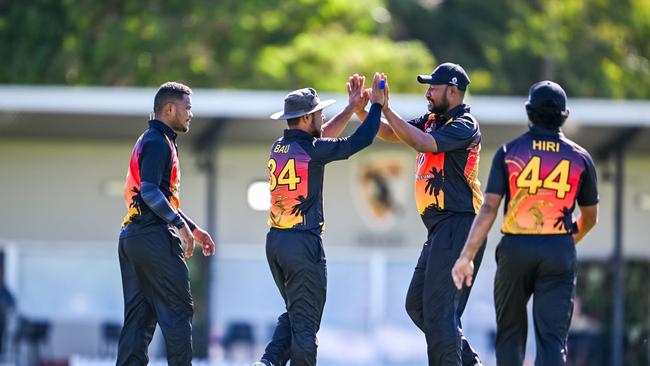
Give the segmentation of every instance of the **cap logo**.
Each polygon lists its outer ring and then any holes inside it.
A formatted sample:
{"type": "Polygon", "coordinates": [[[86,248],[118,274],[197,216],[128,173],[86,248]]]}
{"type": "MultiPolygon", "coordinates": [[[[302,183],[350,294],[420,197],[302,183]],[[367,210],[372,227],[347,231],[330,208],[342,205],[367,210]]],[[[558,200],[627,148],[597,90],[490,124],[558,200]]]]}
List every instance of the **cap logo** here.
{"type": "Polygon", "coordinates": [[[453,85],[457,85],[458,83],[457,77],[453,77],[451,80],[451,82],[453,85]]]}

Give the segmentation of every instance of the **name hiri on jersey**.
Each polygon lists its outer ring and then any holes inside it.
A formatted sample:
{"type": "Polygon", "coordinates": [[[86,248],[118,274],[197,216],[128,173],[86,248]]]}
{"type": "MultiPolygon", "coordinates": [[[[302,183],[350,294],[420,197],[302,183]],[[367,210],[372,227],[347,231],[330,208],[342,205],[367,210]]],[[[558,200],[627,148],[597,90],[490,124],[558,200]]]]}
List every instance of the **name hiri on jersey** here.
{"type": "Polygon", "coordinates": [[[274,149],[274,153],[288,153],[290,148],[290,145],[285,145],[277,144],[274,149]]]}
{"type": "Polygon", "coordinates": [[[556,152],[560,152],[560,143],[558,142],[551,141],[537,140],[533,140],[532,143],[532,149],[535,150],[543,151],[556,152]]]}

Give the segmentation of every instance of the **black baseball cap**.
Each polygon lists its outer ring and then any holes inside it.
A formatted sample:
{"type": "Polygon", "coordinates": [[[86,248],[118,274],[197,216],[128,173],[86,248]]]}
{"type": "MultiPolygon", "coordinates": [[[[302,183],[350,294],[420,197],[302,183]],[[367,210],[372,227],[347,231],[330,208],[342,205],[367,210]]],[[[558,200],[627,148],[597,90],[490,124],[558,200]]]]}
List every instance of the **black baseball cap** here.
{"type": "Polygon", "coordinates": [[[568,111],[566,106],[567,102],[567,95],[560,85],[552,81],[546,80],[533,84],[529,91],[528,100],[526,104],[526,109],[531,109],[538,113],[545,114],[552,114],[565,113],[568,111]]]}
{"type": "Polygon", "coordinates": [[[303,116],[325,108],[326,107],[335,103],[335,100],[327,100],[321,101],[315,89],[311,88],[303,88],[291,92],[284,98],[284,109],[271,115],[270,118],[277,120],[282,119],[286,120],[303,116]]]}
{"type": "Polygon", "coordinates": [[[429,75],[418,75],[417,78],[418,82],[425,84],[445,84],[455,86],[464,91],[470,83],[470,79],[464,69],[460,65],[452,63],[442,63],[429,75]]]}

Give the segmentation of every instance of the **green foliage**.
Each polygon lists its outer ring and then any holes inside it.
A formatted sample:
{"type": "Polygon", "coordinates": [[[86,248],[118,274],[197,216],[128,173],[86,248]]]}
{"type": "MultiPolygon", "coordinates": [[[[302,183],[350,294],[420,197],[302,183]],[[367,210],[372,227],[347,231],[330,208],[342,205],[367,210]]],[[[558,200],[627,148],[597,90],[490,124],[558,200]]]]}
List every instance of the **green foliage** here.
{"type": "Polygon", "coordinates": [[[260,81],[271,88],[281,88],[287,84],[311,86],[319,90],[341,91],[345,90],[345,82],[349,75],[356,72],[371,78],[375,71],[382,71],[388,75],[391,87],[402,92],[423,92],[423,87],[414,80],[417,73],[429,73],[434,63],[431,55],[416,42],[395,42],[358,33],[346,34],[344,29],[332,27],[325,31],[301,34],[288,45],[277,47],[265,47],[258,60],[257,69],[260,73],[260,81]]]}
{"type": "MultiPolygon", "coordinates": [[[[650,333],[650,316],[647,311],[650,306],[650,262],[634,260],[625,261],[625,269],[623,273],[624,293],[624,319],[625,341],[624,365],[629,366],[647,364],[650,350],[647,346],[647,340],[650,333]]],[[[595,320],[602,326],[605,342],[608,347],[611,341],[613,282],[610,264],[605,262],[592,261],[579,263],[576,291],[578,296],[582,299],[582,312],[595,320]]]]}
{"type": "MultiPolygon", "coordinates": [[[[187,0],[147,1],[33,0],[0,3],[0,40],[3,49],[9,50],[1,60],[0,82],[17,83],[132,85],[157,85],[167,80],[181,80],[195,87],[292,89],[307,84],[317,85],[325,89],[340,91],[349,73],[375,71],[375,67],[388,64],[388,55],[381,55],[382,50],[392,52],[391,69],[407,70],[427,63],[425,70],[432,68],[432,58],[419,42],[408,42],[403,49],[389,41],[390,24],[381,25],[372,17],[373,11],[381,10],[382,0],[307,0],[291,1],[269,0],[224,0],[216,2],[207,0],[187,0]],[[283,59],[269,60],[269,56],[284,50],[303,54],[293,58],[290,65],[280,65],[283,59]],[[285,77],[268,75],[274,68],[283,69],[291,76],[285,77]],[[322,50],[309,50],[302,46],[306,41],[322,50]],[[338,44],[345,44],[349,51],[341,52],[338,44]],[[322,33],[326,38],[324,43],[318,38],[322,33]],[[367,47],[373,54],[363,55],[367,47]],[[361,42],[354,47],[353,40],[361,42]],[[345,57],[348,52],[354,59],[345,57]]],[[[412,83],[416,70],[393,74],[394,83],[405,83],[406,76],[412,83]]]]}
{"type": "Polygon", "coordinates": [[[532,83],[541,79],[552,79],[565,86],[570,96],[624,98],[646,98],[650,96],[650,30],[650,3],[646,0],[547,0],[543,1],[497,0],[489,1],[467,0],[440,1],[428,0],[389,0],[389,8],[401,24],[397,26],[401,37],[411,37],[423,40],[440,61],[454,61],[465,66],[474,82],[470,88],[476,93],[505,94],[525,94],[532,83]]]}
{"type": "Polygon", "coordinates": [[[0,46],[4,53],[0,61],[0,83],[134,85],[156,85],[172,79],[186,82],[197,87],[266,89],[273,88],[287,90],[310,84],[322,90],[340,90],[347,76],[355,71],[369,75],[378,69],[387,72],[396,92],[420,92],[413,75],[429,71],[434,65],[432,53],[439,62],[451,61],[463,64],[472,79],[471,92],[477,94],[525,94],[532,83],[541,79],[553,79],[564,86],[571,97],[648,98],[650,93],[650,2],[646,0],[357,0],[267,0],[173,0],[153,1],[30,0],[26,1],[0,1],[0,46]]]}

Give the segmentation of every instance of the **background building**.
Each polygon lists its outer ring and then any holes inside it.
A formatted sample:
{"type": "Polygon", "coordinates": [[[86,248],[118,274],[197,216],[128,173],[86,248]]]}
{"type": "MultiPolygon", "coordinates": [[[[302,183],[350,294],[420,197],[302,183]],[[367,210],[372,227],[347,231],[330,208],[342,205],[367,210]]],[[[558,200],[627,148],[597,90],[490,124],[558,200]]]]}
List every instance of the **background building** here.
{"type": "MultiPolygon", "coordinates": [[[[72,355],[93,356],[111,354],[111,325],[122,323],[122,297],[116,245],[120,222],[125,212],[122,194],[127,162],[134,142],[145,126],[155,90],[151,88],[2,86],[0,90],[0,223],[0,244],[4,252],[4,279],[16,300],[16,313],[32,321],[46,321],[51,325],[40,350],[51,359],[66,359],[72,355]]],[[[209,301],[196,304],[208,307],[210,359],[247,362],[257,355],[283,305],[266,266],[264,251],[267,215],[264,198],[269,144],[281,135],[285,123],[267,119],[271,113],[281,108],[285,91],[239,91],[194,89],[191,133],[178,138],[182,172],[182,207],[199,223],[212,229],[218,251],[207,272],[193,271],[194,282],[209,284],[209,301]]],[[[378,143],[345,162],[332,163],[326,171],[325,199],[326,231],[323,239],[328,257],[328,296],[320,337],[319,359],[323,365],[365,365],[373,362],[386,365],[414,365],[426,359],[424,338],[411,323],[403,308],[404,297],[425,233],[413,203],[412,179],[415,153],[401,144],[378,143]]],[[[650,219],[650,102],[570,98],[571,115],[564,132],[591,152],[598,168],[601,200],[600,223],[578,248],[579,259],[593,268],[609,261],[615,251],[617,162],[614,153],[624,147],[622,186],[623,258],[650,270],[650,249],[645,228],[650,219]]],[[[485,185],[492,156],[498,146],[526,130],[525,97],[470,96],[469,101],[483,133],[479,180],[485,185]]],[[[464,318],[464,329],[491,366],[492,338],[495,325],[491,291],[494,269],[494,250],[499,237],[498,222],[490,234],[485,258],[464,318]]],[[[414,118],[427,110],[422,95],[393,95],[392,105],[404,118],[414,118]]],[[[325,111],[330,117],[347,103],[347,95],[324,93],[325,98],[334,97],[339,102],[325,111]]],[[[646,337],[650,322],[647,312],[638,330],[640,340],[646,337]]],[[[350,134],[359,122],[352,120],[344,135],[350,134]]],[[[644,297],[636,300],[650,302],[646,281],[644,297]]],[[[601,318],[601,328],[610,328],[601,318]]],[[[160,346],[152,352],[160,355],[160,346]]]]}

